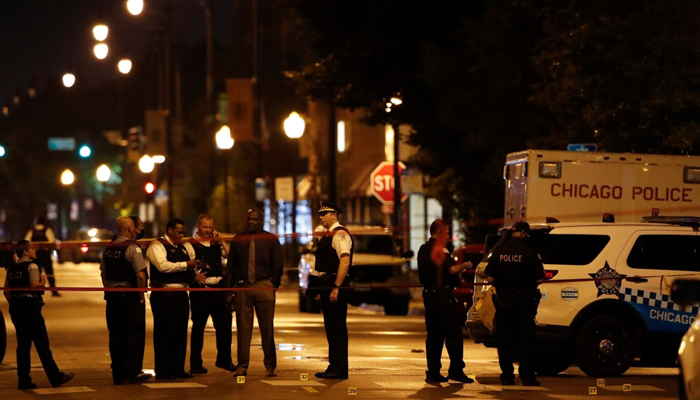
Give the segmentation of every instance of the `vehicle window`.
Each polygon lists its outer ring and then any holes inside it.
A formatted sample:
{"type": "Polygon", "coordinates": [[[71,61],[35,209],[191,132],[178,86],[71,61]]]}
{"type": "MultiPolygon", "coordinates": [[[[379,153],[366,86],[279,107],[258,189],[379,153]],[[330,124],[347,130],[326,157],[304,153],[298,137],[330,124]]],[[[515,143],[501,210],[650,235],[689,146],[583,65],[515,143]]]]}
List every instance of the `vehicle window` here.
{"type": "Polygon", "coordinates": [[[606,235],[553,234],[555,235],[546,234],[544,235],[533,235],[533,244],[538,250],[542,258],[544,264],[577,265],[586,265],[591,263],[605,247],[611,238],[606,235]]]}
{"type": "Polygon", "coordinates": [[[698,264],[696,256],[697,237],[693,235],[641,235],[637,239],[627,259],[627,263],[631,268],[644,269],[678,270],[689,271],[698,271],[698,264]]]}
{"type": "Polygon", "coordinates": [[[391,236],[387,235],[353,235],[354,243],[355,246],[354,253],[360,253],[384,255],[393,255],[393,244],[391,236]]]}

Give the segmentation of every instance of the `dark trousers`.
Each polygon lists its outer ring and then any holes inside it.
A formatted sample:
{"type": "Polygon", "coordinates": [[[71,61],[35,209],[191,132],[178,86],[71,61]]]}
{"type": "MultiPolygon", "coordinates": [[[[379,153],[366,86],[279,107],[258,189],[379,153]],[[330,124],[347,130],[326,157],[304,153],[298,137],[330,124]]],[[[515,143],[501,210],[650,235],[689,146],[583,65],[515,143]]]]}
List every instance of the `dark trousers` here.
{"type": "Polygon", "coordinates": [[[187,292],[157,292],[152,292],[150,300],[154,319],[153,336],[155,363],[155,372],[157,376],[171,376],[185,374],[184,367],[186,359],[189,312],[189,300],[187,292]]]}
{"type": "Polygon", "coordinates": [[[105,296],[106,304],[106,319],[109,332],[109,348],[112,361],[111,365],[113,381],[118,381],[128,379],[134,380],[142,371],[145,342],[145,304],[140,303],[140,295],[135,292],[106,292],[105,296]]]}
{"type": "Polygon", "coordinates": [[[536,326],[534,321],[535,311],[535,306],[529,302],[523,301],[511,307],[502,307],[497,309],[495,316],[495,326],[498,348],[499,364],[502,372],[501,379],[514,379],[514,364],[516,351],[519,356],[519,375],[522,380],[531,380],[536,377],[532,363],[532,347],[535,337],[536,326]]]}
{"type": "Polygon", "coordinates": [[[17,297],[10,301],[10,309],[11,320],[16,329],[17,347],[16,353],[17,365],[17,374],[20,383],[30,382],[31,357],[30,353],[33,342],[45,372],[49,380],[52,384],[57,382],[60,378],[60,371],[54,360],[50,349],[47,330],[41,311],[43,304],[41,298],[37,297],[27,298],[17,297]]]}
{"type": "MultiPolygon", "coordinates": [[[[349,365],[348,358],[348,340],[347,317],[347,302],[342,296],[337,302],[330,302],[329,291],[324,291],[321,295],[321,307],[324,320],[324,324],[329,350],[328,356],[329,366],[325,372],[347,374],[349,365]]],[[[341,292],[345,289],[340,288],[341,292]]]]}
{"type": "Polygon", "coordinates": [[[425,314],[425,323],[427,332],[426,345],[426,353],[428,374],[439,375],[442,367],[441,360],[444,345],[446,348],[450,359],[449,374],[460,374],[465,366],[463,359],[463,336],[461,328],[461,319],[455,303],[442,300],[438,298],[424,298],[425,314]]]}
{"type": "Polygon", "coordinates": [[[253,328],[253,312],[257,315],[262,343],[262,348],[264,357],[263,361],[266,369],[275,370],[277,365],[276,348],[274,337],[274,316],[276,300],[276,294],[270,279],[256,281],[252,284],[237,285],[236,287],[248,288],[253,290],[240,290],[234,292],[234,301],[236,312],[237,346],[237,358],[238,364],[237,368],[247,370],[250,362],[250,346],[253,328]]]}
{"type": "Polygon", "coordinates": [[[232,314],[226,302],[227,292],[219,291],[208,292],[198,291],[192,291],[190,295],[191,314],[192,324],[190,342],[190,367],[202,366],[203,362],[201,354],[203,348],[204,332],[208,318],[211,316],[214,325],[216,338],[217,357],[216,362],[217,364],[221,363],[226,365],[232,361],[231,353],[232,335],[232,314]]]}

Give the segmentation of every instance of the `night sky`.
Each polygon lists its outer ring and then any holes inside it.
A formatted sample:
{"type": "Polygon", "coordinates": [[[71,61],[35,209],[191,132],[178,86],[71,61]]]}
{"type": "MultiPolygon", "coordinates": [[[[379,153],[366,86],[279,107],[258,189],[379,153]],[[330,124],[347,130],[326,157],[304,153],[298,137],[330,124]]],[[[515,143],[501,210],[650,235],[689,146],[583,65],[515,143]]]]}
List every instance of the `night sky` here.
{"type": "MultiPolygon", "coordinates": [[[[24,96],[34,77],[39,82],[50,77],[59,77],[72,66],[89,85],[98,85],[112,74],[118,74],[116,63],[123,55],[136,60],[142,57],[154,43],[154,30],[158,25],[158,14],[146,14],[146,10],[161,9],[165,0],[144,0],[146,5],[143,13],[137,17],[130,15],[126,9],[126,0],[1,0],[0,8],[0,103],[4,104],[18,89],[24,96]],[[92,35],[92,28],[101,16],[110,29],[107,41],[111,51],[105,60],[97,60],[93,54],[93,47],[96,42],[92,35]]],[[[205,36],[205,20],[201,0],[170,0],[172,9],[173,42],[185,46],[201,45],[205,36]]],[[[230,45],[232,16],[230,0],[213,0],[215,44],[230,45]]]]}

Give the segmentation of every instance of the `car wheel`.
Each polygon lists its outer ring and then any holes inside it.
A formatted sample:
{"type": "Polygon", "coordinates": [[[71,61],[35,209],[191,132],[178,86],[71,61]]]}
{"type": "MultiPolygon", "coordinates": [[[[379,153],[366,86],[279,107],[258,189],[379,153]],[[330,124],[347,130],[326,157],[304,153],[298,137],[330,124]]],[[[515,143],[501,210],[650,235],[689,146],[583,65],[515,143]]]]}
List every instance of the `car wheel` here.
{"type": "Polygon", "coordinates": [[[386,316],[387,315],[407,315],[409,310],[409,302],[410,298],[402,296],[395,296],[387,302],[384,306],[386,316]]]}
{"type": "Polygon", "coordinates": [[[535,370],[539,375],[548,376],[556,375],[565,370],[572,364],[571,357],[562,350],[561,352],[553,353],[538,354],[536,358],[533,361],[535,370]]]}
{"type": "Polygon", "coordinates": [[[634,359],[637,339],[634,334],[634,330],[621,318],[611,315],[599,315],[584,324],[577,337],[576,348],[576,361],[580,369],[590,376],[618,376],[628,370],[634,359]]]}
{"type": "Polygon", "coordinates": [[[3,313],[0,310],[0,363],[2,363],[6,351],[7,335],[5,322],[3,313]]]}

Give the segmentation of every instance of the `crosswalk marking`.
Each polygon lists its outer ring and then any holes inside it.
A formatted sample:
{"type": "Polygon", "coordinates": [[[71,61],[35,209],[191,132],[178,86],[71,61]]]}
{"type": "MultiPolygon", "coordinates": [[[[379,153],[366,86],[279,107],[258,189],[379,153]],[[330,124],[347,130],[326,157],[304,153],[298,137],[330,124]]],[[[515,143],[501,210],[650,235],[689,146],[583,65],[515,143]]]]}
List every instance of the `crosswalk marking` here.
{"type": "MultiPolygon", "coordinates": [[[[633,384],[632,386],[632,390],[633,392],[642,391],[667,391],[664,389],[660,388],[649,385],[639,385],[633,384]]],[[[614,386],[607,386],[599,388],[604,390],[611,391],[622,392],[623,390],[623,386],[621,385],[616,385],[614,386]]]]}
{"type": "Polygon", "coordinates": [[[312,387],[308,387],[304,386],[305,387],[301,387],[308,392],[313,393],[318,393],[320,392],[312,387]]]}
{"type": "Polygon", "coordinates": [[[204,388],[208,386],[194,382],[172,382],[168,383],[147,383],[143,384],[143,385],[152,389],[159,389],[182,388],[204,388]]]}
{"type": "Polygon", "coordinates": [[[327,386],[324,384],[316,381],[286,380],[262,380],[261,382],[274,386],[323,386],[327,386]]]}

